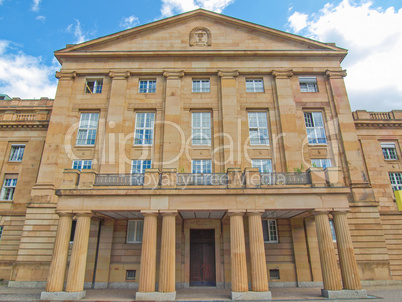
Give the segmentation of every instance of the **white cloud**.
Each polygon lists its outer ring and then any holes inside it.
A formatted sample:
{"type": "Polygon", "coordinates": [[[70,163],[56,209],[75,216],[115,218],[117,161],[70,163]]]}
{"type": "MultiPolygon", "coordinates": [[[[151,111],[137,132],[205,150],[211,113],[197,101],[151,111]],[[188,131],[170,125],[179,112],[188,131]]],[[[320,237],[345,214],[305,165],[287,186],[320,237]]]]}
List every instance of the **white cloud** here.
{"type": "Polygon", "coordinates": [[[139,24],[140,23],[138,18],[135,16],[133,15],[126,18],[123,17],[123,18],[120,23],[120,27],[127,29],[135,26],[139,24]]]}
{"type": "Polygon", "coordinates": [[[54,98],[57,86],[57,82],[54,77],[55,71],[59,69],[59,65],[53,61],[53,66],[48,66],[42,62],[41,58],[27,55],[21,51],[14,52],[14,49],[11,48],[11,42],[0,39],[0,92],[8,95],[12,97],[30,98],[47,97],[54,98]]]}
{"type": "Polygon", "coordinates": [[[39,11],[39,5],[41,1],[42,0],[33,0],[32,10],[35,11],[39,11]]]}
{"type": "Polygon", "coordinates": [[[220,13],[229,5],[236,0],[162,0],[162,4],[161,11],[162,17],[168,17],[178,13],[181,13],[199,8],[203,8],[209,10],[220,13]]]}
{"type": "Polygon", "coordinates": [[[79,20],[75,19],[76,23],[74,26],[74,24],[70,24],[66,29],[66,32],[75,34],[74,35],[75,39],[74,43],[81,43],[87,40],[88,40],[84,33],[81,27],[81,24],[79,20]]]}
{"type": "Polygon", "coordinates": [[[402,109],[402,86],[400,82],[399,70],[402,69],[402,62],[400,58],[402,51],[402,8],[398,11],[391,7],[385,9],[379,8],[374,8],[371,1],[364,0],[358,4],[351,3],[347,0],[343,0],[337,7],[327,3],[319,13],[308,16],[305,21],[299,16],[306,14],[295,12],[289,19],[289,26],[295,32],[325,42],[336,42],[338,46],[348,49],[349,54],[341,65],[348,70],[348,75],[345,79],[351,104],[353,110],[358,109],[385,111],[396,109],[402,109]]]}
{"type": "Polygon", "coordinates": [[[46,18],[45,16],[37,16],[36,19],[43,22],[47,19],[46,18]]]}

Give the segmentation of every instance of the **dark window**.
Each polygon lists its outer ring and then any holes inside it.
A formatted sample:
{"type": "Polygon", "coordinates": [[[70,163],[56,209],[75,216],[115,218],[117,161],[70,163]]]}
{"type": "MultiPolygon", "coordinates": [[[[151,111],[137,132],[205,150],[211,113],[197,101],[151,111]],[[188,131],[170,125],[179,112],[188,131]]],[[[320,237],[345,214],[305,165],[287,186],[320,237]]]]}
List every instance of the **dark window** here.
{"type": "Polygon", "coordinates": [[[136,270],[126,270],[126,280],[135,280],[136,276],[136,270]]]}
{"type": "Polygon", "coordinates": [[[280,279],[280,276],[279,269],[270,269],[269,271],[270,275],[270,279],[280,279]]]}
{"type": "Polygon", "coordinates": [[[70,236],[70,242],[73,242],[74,240],[75,231],[76,227],[76,222],[78,221],[74,220],[73,219],[72,224],[70,236]]]}

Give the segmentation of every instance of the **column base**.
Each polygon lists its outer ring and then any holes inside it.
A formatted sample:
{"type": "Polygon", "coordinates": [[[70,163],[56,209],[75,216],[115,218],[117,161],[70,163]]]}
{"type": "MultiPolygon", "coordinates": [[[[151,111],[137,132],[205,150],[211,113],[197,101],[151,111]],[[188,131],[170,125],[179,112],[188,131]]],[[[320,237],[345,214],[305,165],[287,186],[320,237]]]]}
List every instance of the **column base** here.
{"type": "Polygon", "coordinates": [[[260,292],[251,291],[243,292],[233,292],[232,290],[231,295],[231,299],[234,300],[256,300],[254,301],[263,300],[271,300],[272,298],[271,293],[270,291],[260,292]]]}
{"type": "Polygon", "coordinates": [[[137,292],[136,295],[136,300],[139,301],[171,301],[176,299],[176,292],[163,293],[159,292],[137,292]]]}
{"type": "Polygon", "coordinates": [[[351,299],[360,298],[367,298],[367,291],[365,290],[329,290],[321,289],[321,292],[322,296],[331,299],[342,299],[347,298],[351,299]]]}
{"type": "Polygon", "coordinates": [[[71,300],[75,301],[80,300],[86,296],[86,291],[78,292],[67,292],[63,291],[61,292],[42,292],[40,298],[40,300],[56,300],[60,301],[71,300]]]}

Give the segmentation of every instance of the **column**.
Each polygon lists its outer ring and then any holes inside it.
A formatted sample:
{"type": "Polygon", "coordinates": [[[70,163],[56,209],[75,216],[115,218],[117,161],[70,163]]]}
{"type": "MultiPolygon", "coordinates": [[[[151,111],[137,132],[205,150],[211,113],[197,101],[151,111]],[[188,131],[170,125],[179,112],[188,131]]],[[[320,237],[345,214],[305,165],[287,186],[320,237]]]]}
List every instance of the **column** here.
{"type": "Polygon", "coordinates": [[[59,292],[63,291],[65,274],[68,254],[69,245],[71,230],[73,213],[59,212],[59,219],[54,248],[53,255],[50,266],[49,271],[46,290],[48,292],[59,292]]]}
{"type": "Polygon", "coordinates": [[[159,286],[159,293],[174,293],[173,301],[175,298],[175,254],[176,250],[175,245],[175,230],[176,218],[177,212],[163,212],[162,215],[162,230],[160,263],[159,286]]]}
{"type": "Polygon", "coordinates": [[[87,257],[89,234],[90,228],[90,224],[92,213],[90,212],[83,212],[81,213],[77,213],[77,222],[74,239],[73,246],[69,268],[67,279],[66,292],[83,292],[87,257]]]}
{"type": "Polygon", "coordinates": [[[332,212],[337,241],[338,251],[341,269],[342,280],[344,289],[353,290],[361,290],[361,284],[354,252],[350,233],[346,215],[347,215],[346,211],[338,212],[337,210],[336,212],[332,212]]]}
{"type": "Polygon", "coordinates": [[[328,212],[314,212],[315,219],[317,231],[318,242],[320,257],[323,279],[324,286],[324,290],[330,291],[334,291],[341,290],[342,286],[337,263],[333,242],[331,231],[329,223],[328,212]]]}
{"type": "Polygon", "coordinates": [[[247,266],[246,261],[246,253],[245,244],[244,229],[243,218],[244,212],[229,212],[230,220],[230,238],[231,260],[231,273],[232,295],[233,300],[233,292],[247,292],[248,290],[247,266]]]}
{"type": "Polygon", "coordinates": [[[292,237],[293,247],[296,269],[296,275],[298,286],[301,286],[301,283],[306,282],[312,282],[312,276],[310,266],[310,261],[309,261],[307,244],[306,235],[304,224],[304,218],[290,218],[292,237]]]}
{"type": "Polygon", "coordinates": [[[264,212],[259,212],[248,212],[249,230],[250,255],[251,263],[251,287],[252,291],[263,292],[268,291],[268,282],[266,262],[264,241],[263,234],[262,225],[262,221],[261,217],[264,212]]]}

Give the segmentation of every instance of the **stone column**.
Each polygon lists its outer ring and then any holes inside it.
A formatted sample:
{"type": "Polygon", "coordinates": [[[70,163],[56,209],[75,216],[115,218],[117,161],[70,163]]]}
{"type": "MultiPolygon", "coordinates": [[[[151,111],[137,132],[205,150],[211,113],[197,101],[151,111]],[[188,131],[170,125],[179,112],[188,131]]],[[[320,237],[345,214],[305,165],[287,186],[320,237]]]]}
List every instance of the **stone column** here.
{"type": "Polygon", "coordinates": [[[232,299],[238,299],[236,293],[244,292],[248,292],[248,286],[247,269],[246,258],[245,239],[243,219],[244,212],[229,212],[230,220],[230,237],[231,259],[231,275],[232,295],[232,299]]]}
{"type": "Polygon", "coordinates": [[[49,271],[46,290],[48,292],[58,292],[63,291],[65,274],[68,254],[69,245],[71,230],[73,213],[59,212],[59,219],[53,255],[50,266],[49,271]]]}
{"type": "Polygon", "coordinates": [[[77,222],[74,239],[73,246],[67,279],[66,292],[83,292],[84,287],[84,284],[87,256],[89,235],[92,212],[83,212],[81,213],[77,213],[77,222]]]}
{"type": "Polygon", "coordinates": [[[261,217],[263,213],[262,211],[260,212],[254,211],[256,212],[248,212],[249,230],[250,255],[251,263],[251,287],[252,291],[263,292],[268,291],[268,282],[266,262],[264,240],[263,236],[262,221],[261,217]]]}
{"type": "Polygon", "coordinates": [[[317,231],[318,242],[320,257],[323,279],[324,286],[324,290],[329,291],[334,291],[341,290],[342,286],[337,263],[333,242],[331,231],[329,223],[328,212],[314,212],[315,219],[317,231]]]}
{"type": "Polygon", "coordinates": [[[346,215],[347,213],[344,211],[340,212],[336,211],[337,212],[332,212],[337,242],[339,258],[340,262],[342,279],[343,283],[343,288],[350,290],[361,290],[361,284],[354,252],[350,233],[346,215]]]}
{"type": "Polygon", "coordinates": [[[159,286],[159,293],[170,293],[173,295],[166,296],[166,299],[175,299],[175,254],[176,250],[175,245],[175,230],[176,218],[177,212],[163,212],[162,225],[161,248],[160,263],[159,286]]]}

